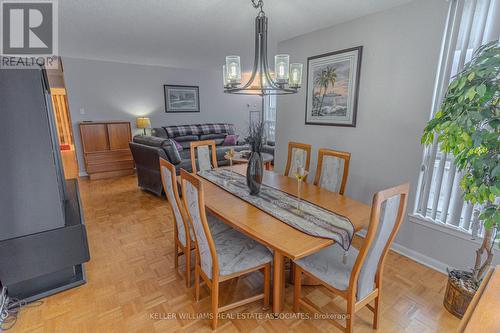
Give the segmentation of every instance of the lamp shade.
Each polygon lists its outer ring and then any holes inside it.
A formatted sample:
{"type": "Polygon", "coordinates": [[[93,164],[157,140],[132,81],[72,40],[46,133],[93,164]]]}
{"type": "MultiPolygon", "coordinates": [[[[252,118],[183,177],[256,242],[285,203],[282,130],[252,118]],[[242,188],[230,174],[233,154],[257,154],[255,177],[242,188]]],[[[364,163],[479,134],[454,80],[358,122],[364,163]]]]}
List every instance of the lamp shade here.
{"type": "Polygon", "coordinates": [[[146,117],[139,117],[137,118],[136,119],[136,127],[140,129],[144,129],[152,127],[151,126],[150,118],[146,117]]]}

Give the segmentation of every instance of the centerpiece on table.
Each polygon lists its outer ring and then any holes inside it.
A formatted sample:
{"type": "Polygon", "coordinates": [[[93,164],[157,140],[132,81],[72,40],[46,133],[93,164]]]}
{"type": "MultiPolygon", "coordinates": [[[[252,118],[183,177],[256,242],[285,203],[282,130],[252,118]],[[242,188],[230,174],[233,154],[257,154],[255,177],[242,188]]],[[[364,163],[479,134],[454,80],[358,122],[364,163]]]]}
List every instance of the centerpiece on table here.
{"type": "Polygon", "coordinates": [[[259,121],[258,122],[254,122],[249,125],[249,133],[246,142],[250,145],[251,153],[248,161],[247,172],[246,171],[247,184],[251,195],[256,195],[259,193],[261,185],[263,178],[263,161],[261,153],[264,142],[264,126],[263,122],[259,121]]]}

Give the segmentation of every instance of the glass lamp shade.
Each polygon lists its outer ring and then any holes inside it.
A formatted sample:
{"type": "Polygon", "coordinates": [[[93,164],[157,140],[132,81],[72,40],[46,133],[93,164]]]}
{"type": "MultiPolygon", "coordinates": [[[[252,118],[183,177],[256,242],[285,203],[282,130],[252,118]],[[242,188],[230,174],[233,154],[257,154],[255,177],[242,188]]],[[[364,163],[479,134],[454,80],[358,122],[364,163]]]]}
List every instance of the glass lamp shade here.
{"type": "Polygon", "coordinates": [[[279,55],[275,55],[275,78],[277,83],[288,83],[289,75],[289,55],[283,54],[279,55]]]}
{"type": "Polygon", "coordinates": [[[290,76],[289,85],[290,87],[294,87],[296,88],[301,86],[302,80],[302,76],[303,64],[299,63],[292,63],[290,66],[290,76]]]}
{"type": "Polygon", "coordinates": [[[227,56],[226,59],[225,71],[226,75],[225,75],[227,83],[230,84],[239,84],[241,81],[241,72],[240,57],[238,56],[227,56]]]}

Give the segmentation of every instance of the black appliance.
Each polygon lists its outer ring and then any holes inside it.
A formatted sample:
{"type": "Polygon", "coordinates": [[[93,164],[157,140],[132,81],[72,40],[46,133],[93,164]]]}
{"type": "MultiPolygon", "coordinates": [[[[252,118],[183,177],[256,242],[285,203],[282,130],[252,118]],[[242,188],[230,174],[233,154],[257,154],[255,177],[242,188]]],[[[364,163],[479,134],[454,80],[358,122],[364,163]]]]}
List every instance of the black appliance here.
{"type": "Polygon", "coordinates": [[[45,69],[35,69],[0,69],[0,273],[0,283],[8,288],[9,296],[32,301],[75,286],[85,283],[84,263],[90,259],[87,237],[81,208],[77,180],[65,180],[61,159],[56,127],[45,69]]]}

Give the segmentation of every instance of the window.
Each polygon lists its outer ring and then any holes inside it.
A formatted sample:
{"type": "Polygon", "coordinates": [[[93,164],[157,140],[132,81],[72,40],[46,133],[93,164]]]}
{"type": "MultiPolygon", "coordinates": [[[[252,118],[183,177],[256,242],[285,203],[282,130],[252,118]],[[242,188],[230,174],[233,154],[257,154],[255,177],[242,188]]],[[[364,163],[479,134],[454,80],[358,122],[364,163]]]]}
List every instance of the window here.
{"type": "Polygon", "coordinates": [[[264,96],[264,120],[266,135],[267,140],[275,141],[276,118],[276,95],[264,96]]]}
{"type": "MultiPolygon", "coordinates": [[[[450,81],[464,66],[471,58],[475,50],[483,44],[499,38],[500,32],[500,0],[451,0],[446,29],[444,35],[440,61],[436,81],[431,116],[437,111],[450,81]]],[[[414,214],[431,222],[451,226],[464,232],[470,233],[474,236],[480,234],[478,219],[480,207],[474,207],[463,200],[462,193],[459,183],[463,174],[456,169],[451,155],[440,152],[436,141],[432,146],[426,147],[420,174],[414,214]]]]}

